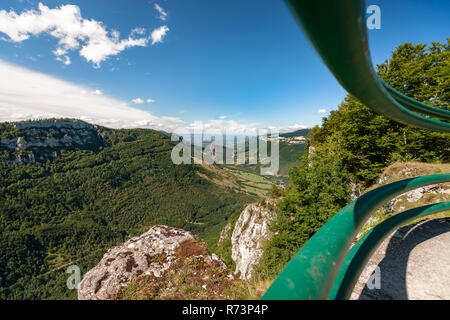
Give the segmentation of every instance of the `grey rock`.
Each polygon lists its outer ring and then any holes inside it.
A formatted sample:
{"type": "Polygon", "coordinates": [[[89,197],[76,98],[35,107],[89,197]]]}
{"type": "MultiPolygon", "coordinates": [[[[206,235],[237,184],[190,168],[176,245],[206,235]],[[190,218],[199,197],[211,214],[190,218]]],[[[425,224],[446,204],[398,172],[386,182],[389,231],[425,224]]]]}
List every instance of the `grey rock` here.
{"type": "Polygon", "coordinates": [[[111,299],[121,288],[133,282],[141,275],[151,275],[158,277],[171,266],[171,262],[175,259],[175,251],[183,242],[195,239],[192,234],[184,230],[165,226],[154,226],[150,230],[138,237],[133,238],[121,245],[110,249],[105,253],[98,265],[86,273],[79,285],[78,294],[78,299],[85,300],[111,299]]]}
{"type": "Polygon", "coordinates": [[[76,148],[79,149],[94,149],[104,144],[103,140],[99,134],[97,126],[93,125],[77,120],[50,120],[46,121],[34,121],[12,124],[20,130],[17,137],[11,138],[0,138],[0,150],[4,149],[12,151],[26,151],[29,155],[25,156],[17,155],[15,159],[2,160],[4,161],[18,164],[23,163],[32,163],[36,161],[36,158],[41,161],[52,159],[58,156],[59,151],[54,151],[63,149],[68,150],[76,148]]]}
{"type": "Polygon", "coordinates": [[[269,223],[274,219],[274,213],[266,206],[270,204],[275,200],[268,199],[263,207],[261,204],[251,204],[246,207],[237,220],[231,237],[232,247],[232,258],[236,265],[236,273],[240,272],[240,279],[250,279],[253,273],[255,267],[259,262],[263,253],[263,244],[273,235],[269,228],[269,223]]]}
{"type": "MultiPolygon", "coordinates": [[[[121,245],[110,249],[106,252],[100,262],[92,269],[85,274],[79,285],[78,294],[78,300],[108,300],[113,299],[120,289],[132,283],[141,276],[151,276],[157,278],[163,277],[166,272],[176,272],[176,265],[182,250],[176,250],[185,242],[196,238],[190,233],[181,229],[161,225],[157,225],[138,237],[133,238],[121,245]]],[[[204,254],[194,256],[197,260],[202,260],[208,265],[215,265],[227,270],[226,266],[218,256],[214,254],[209,254],[206,250],[204,254]]]]}

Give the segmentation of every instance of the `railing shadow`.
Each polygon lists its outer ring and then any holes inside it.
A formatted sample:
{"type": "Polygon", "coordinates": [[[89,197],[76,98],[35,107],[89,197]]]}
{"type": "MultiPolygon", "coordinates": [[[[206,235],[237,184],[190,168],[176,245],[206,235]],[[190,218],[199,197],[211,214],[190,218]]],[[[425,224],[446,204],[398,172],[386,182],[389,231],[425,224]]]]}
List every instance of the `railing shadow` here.
{"type": "Polygon", "coordinates": [[[411,253],[413,249],[423,242],[447,232],[450,232],[450,219],[435,219],[401,228],[396,232],[402,237],[394,236],[390,238],[384,257],[378,265],[380,273],[380,289],[369,289],[366,284],[359,297],[359,300],[375,299],[384,300],[407,300],[408,296],[407,285],[406,281],[408,262],[411,253]]]}

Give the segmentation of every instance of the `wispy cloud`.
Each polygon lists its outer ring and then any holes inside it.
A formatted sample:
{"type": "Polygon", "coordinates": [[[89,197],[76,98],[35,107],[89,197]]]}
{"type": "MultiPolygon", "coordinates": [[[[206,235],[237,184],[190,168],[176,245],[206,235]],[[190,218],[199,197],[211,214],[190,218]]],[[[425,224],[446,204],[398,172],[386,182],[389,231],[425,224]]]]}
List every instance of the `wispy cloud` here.
{"type": "Polygon", "coordinates": [[[101,95],[104,93],[100,90],[96,89],[97,90],[89,91],[85,90],[81,90],[80,93],[84,95],[89,94],[97,95],[101,95]]]}
{"type": "Polygon", "coordinates": [[[316,111],[320,114],[324,114],[328,111],[325,109],[319,109],[316,111]]]}
{"type": "Polygon", "coordinates": [[[10,64],[0,60],[0,79],[9,79],[0,85],[0,121],[14,121],[54,117],[59,118],[67,117],[80,119],[88,122],[115,128],[133,128],[142,127],[163,130],[170,132],[182,123],[181,119],[173,117],[156,116],[148,112],[130,107],[126,102],[107,97],[99,90],[92,89],[61,80],[57,78],[10,64]]]}
{"type": "MultiPolygon", "coordinates": [[[[78,85],[41,73],[10,64],[0,60],[0,79],[9,79],[0,85],[0,122],[48,118],[74,118],[113,128],[149,128],[171,132],[190,132],[194,129],[200,127],[206,130],[218,130],[232,134],[240,134],[255,135],[258,129],[275,129],[285,133],[306,127],[300,124],[283,127],[265,127],[256,122],[246,123],[231,119],[216,119],[203,122],[186,122],[177,117],[167,116],[158,116],[146,111],[130,107],[128,102],[110,98],[100,90],[78,85]]],[[[149,103],[150,99],[135,98],[136,102],[149,103]]],[[[183,114],[185,110],[178,113],[183,114]]]]}
{"type": "Polygon", "coordinates": [[[161,8],[156,2],[155,5],[155,9],[159,12],[160,16],[159,17],[162,21],[166,21],[167,17],[167,13],[165,12],[163,8],[161,8]]]}
{"type": "Polygon", "coordinates": [[[134,104],[139,104],[150,103],[154,103],[155,101],[155,100],[150,98],[145,100],[144,100],[141,98],[136,98],[131,100],[131,102],[134,104]]]}
{"type": "Polygon", "coordinates": [[[295,124],[290,126],[276,127],[276,128],[280,133],[284,133],[291,132],[302,129],[306,129],[308,127],[306,126],[301,124],[297,124],[297,123],[295,124]]]}
{"type": "Polygon", "coordinates": [[[156,29],[146,38],[144,28],[136,28],[132,30],[128,38],[120,39],[120,34],[117,30],[108,31],[106,26],[102,22],[91,19],[86,19],[82,17],[80,8],[75,5],[63,5],[54,9],[51,9],[40,2],[37,10],[26,10],[19,14],[12,10],[8,12],[5,10],[0,10],[0,32],[5,34],[10,38],[0,37],[1,40],[19,43],[24,41],[33,36],[37,36],[41,34],[48,34],[58,40],[58,46],[53,52],[58,60],[66,65],[70,65],[71,61],[68,55],[69,51],[78,50],[80,55],[88,61],[93,63],[95,67],[99,67],[108,57],[116,55],[128,48],[138,46],[143,47],[147,46],[150,40],[152,45],[161,42],[169,30],[167,26],[163,26],[156,29]]]}
{"type": "Polygon", "coordinates": [[[136,98],[130,101],[133,103],[136,104],[143,104],[144,102],[144,100],[140,98],[136,98]]]}

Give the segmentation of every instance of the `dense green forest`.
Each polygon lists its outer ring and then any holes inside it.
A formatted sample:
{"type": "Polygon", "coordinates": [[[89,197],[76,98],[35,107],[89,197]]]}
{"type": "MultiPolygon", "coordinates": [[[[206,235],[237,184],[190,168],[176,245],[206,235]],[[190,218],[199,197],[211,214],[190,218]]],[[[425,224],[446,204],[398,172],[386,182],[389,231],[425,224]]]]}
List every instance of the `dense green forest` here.
{"type": "MultiPolygon", "coordinates": [[[[64,151],[54,160],[29,164],[12,164],[0,161],[0,299],[49,299],[76,298],[76,290],[68,290],[65,283],[68,276],[65,272],[68,265],[77,264],[83,273],[92,268],[109,248],[146,231],[154,224],[164,224],[182,228],[199,235],[206,240],[218,234],[231,214],[247,203],[256,200],[255,196],[231,187],[217,185],[211,182],[213,173],[200,166],[186,165],[175,166],[169,158],[174,144],[166,134],[151,130],[117,130],[98,128],[105,142],[96,149],[64,151]]],[[[21,135],[20,131],[12,129],[10,124],[2,124],[1,130],[9,130],[4,136],[21,135]]]]}
{"type": "MultiPolygon", "coordinates": [[[[314,127],[309,134],[309,152],[303,156],[302,164],[291,169],[289,173],[290,183],[278,205],[277,217],[271,227],[278,233],[266,245],[260,268],[263,276],[272,278],[278,274],[291,258],[312,235],[331,217],[351,200],[352,187],[359,186],[363,188],[372,184],[384,168],[396,161],[449,162],[450,154],[450,134],[429,131],[405,126],[376,113],[358,101],[355,97],[348,95],[339,107],[323,120],[321,126],[314,127]]],[[[396,48],[390,59],[377,66],[378,73],[383,79],[397,90],[419,101],[449,110],[450,106],[450,39],[445,43],[433,42],[429,45],[405,43],[396,48]]]]}

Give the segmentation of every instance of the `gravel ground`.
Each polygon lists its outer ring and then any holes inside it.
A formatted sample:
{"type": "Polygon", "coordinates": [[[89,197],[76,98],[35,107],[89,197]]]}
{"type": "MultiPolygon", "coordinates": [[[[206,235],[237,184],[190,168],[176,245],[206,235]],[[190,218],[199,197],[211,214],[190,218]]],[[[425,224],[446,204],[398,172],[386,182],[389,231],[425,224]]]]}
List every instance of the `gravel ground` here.
{"type": "Polygon", "coordinates": [[[354,289],[351,299],[372,300],[450,300],[450,219],[441,219],[429,220],[400,228],[385,240],[371,258],[365,269],[362,273],[354,289]],[[376,267],[380,268],[374,272],[380,275],[378,282],[370,278],[376,267]],[[371,290],[365,285],[369,281],[372,286],[371,290]],[[373,287],[379,283],[379,289],[373,287]]]}

